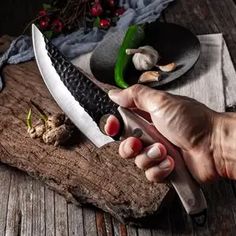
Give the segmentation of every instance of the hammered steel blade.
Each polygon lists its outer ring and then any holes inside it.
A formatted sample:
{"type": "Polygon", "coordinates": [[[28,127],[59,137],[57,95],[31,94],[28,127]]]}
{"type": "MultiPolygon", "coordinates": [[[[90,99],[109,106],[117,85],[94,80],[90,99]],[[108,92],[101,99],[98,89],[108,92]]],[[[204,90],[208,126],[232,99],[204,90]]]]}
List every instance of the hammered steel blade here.
{"type": "Polygon", "coordinates": [[[63,111],[81,131],[83,133],[98,147],[99,147],[114,140],[101,132],[98,126],[101,117],[106,114],[113,114],[119,117],[119,114],[117,110],[117,105],[111,101],[106,93],[98,87],[90,80],[83,75],[80,71],[61,55],[57,48],[50,43],[42,34],[35,25],[32,25],[32,31],[33,45],[36,61],[39,69],[44,81],[55,100],[63,111]]]}

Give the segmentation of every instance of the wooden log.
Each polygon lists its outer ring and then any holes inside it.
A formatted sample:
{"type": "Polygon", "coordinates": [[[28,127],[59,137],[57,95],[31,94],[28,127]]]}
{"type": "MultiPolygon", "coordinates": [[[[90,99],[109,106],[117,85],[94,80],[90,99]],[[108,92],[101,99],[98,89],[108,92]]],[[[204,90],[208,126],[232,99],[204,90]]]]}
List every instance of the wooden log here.
{"type": "MultiPolygon", "coordinates": [[[[139,223],[144,218],[148,219],[148,217],[159,211],[173,193],[167,184],[152,184],[147,181],[142,171],[135,167],[133,161],[125,160],[119,157],[117,150],[118,144],[114,142],[98,149],[92,144],[81,134],[75,136],[72,144],[65,147],[56,147],[47,145],[39,140],[32,139],[27,135],[25,122],[27,112],[30,106],[28,101],[31,99],[48,111],[53,113],[60,111],[58,107],[49,94],[40,76],[34,61],[25,64],[7,66],[4,70],[4,75],[6,83],[6,87],[0,95],[0,103],[1,107],[0,114],[0,161],[4,163],[17,168],[42,181],[64,196],[69,201],[79,204],[90,204],[110,213],[122,222],[139,223]]],[[[157,223],[159,218],[155,218],[157,223]]]]}

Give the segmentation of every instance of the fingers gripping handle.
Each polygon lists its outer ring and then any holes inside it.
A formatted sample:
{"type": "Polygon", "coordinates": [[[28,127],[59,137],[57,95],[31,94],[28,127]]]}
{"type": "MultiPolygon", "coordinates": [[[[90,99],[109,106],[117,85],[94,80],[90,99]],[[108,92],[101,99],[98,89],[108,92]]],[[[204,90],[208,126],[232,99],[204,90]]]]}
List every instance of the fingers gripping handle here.
{"type": "Polygon", "coordinates": [[[196,181],[192,177],[188,171],[179,152],[173,144],[172,144],[157,131],[155,127],[141,117],[135,114],[124,108],[120,107],[118,109],[123,119],[124,123],[125,137],[131,136],[138,133],[142,141],[147,144],[151,144],[157,142],[164,144],[167,149],[169,155],[174,158],[175,162],[175,169],[169,177],[169,179],[176,191],[187,213],[193,215],[200,213],[207,208],[206,200],[202,191],[200,187],[196,181]]]}

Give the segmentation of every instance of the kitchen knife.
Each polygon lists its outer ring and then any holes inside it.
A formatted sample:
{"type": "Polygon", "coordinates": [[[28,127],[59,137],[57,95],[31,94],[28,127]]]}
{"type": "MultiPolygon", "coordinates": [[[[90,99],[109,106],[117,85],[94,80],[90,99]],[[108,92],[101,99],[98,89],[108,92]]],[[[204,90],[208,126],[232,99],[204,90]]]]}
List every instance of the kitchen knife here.
{"type": "Polygon", "coordinates": [[[102,133],[99,127],[99,123],[104,116],[108,114],[113,114],[119,119],[122,126],[122,131],[116,138],[138,135],[144,143],[149,144],[156,142],[163,143],[166,147],[169,155],[173,157],[175,161],[175,169],[169,178],[179,197],[187,213],[194,217],[195,223],[202,224],[205,222],[207,205],[204,195],[199,185],[192,177],[188,171],[177,148],[159,133],[154,126],[144,119],[126,108],[120,107],[111,100],[106,93],[93,82],[81,71],[69,62],[50,41],[44,37],[35,25],[32,25],[32,36],[34,52],[37,64],[44,81],[52,95],[60,107],[76,126],[82,132],[98,147],[100,147],[107,143],[115,141],[111,138],[102,133]]]}

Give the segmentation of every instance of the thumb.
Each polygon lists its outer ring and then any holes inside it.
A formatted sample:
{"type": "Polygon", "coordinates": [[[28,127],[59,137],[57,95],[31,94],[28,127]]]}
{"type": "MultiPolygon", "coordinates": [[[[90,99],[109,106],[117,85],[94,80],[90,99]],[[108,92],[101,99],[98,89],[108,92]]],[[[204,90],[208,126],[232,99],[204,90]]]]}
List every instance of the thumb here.
{"type": "Polygon", "coordinates": [[[152,113],[160,109],[166,99],[168,95],[166,92],[156,90],[143,85],[137,84],[135,85],[123,90],[118,89],[110,90],[108,94],[109,96],[114,102],[123,107],[130,108],[137,108],[141,110],[145,111],[149,113],[152,113]]]}

